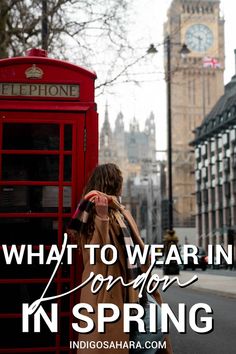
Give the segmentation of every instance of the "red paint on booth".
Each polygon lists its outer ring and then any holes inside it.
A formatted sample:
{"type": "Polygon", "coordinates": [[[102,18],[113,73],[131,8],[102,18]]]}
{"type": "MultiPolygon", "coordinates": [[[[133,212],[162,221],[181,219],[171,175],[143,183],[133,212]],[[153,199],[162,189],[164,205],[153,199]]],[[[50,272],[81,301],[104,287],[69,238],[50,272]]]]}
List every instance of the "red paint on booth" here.
{"type": "MultiPolygon", "coordinates": [[[[64,61],[48,58],[45,52],[39,49],[33,49],[28,52],[27,56],[0,60],[0,220],[1,244],[35,244],[44,244],[47,250],[54,244],[62,245],[64,231],[81,195],[85,182],[98,161],[98,117],[94,100],[94,89],[95,73],[79,66],[64,61]]],[[[22,335],[21,330],[21,302],[31,303],[41,296],[46,280],[50,278],[52,267],[23,265],[7,265],[1,264],[0,288],[4,298],[0,307],[0,323],[3,330],[0,353],[52,352],[56,354],[68,352],[69,339],[73,339],[74,334],[69,324],[72,319],[71,309],[73,304],[78,301],[78,294],[59,300],[60,314],[60,331],[56,334],[50,334],[46,329],[42,329],[42,333],[35,335],[31,333],[22,335]]],[[[82,264],[77,253],[74,260],[73,266],[61,265],[50,293],[58,294],[78,284],[81,274],[82,264]]]]}

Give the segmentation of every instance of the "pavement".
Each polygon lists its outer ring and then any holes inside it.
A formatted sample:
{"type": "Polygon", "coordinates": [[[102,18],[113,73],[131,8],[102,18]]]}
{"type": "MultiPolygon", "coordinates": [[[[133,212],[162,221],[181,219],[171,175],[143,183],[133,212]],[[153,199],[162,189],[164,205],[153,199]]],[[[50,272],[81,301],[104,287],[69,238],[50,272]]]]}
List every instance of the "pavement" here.
{"type": "MultiPolygon", "coordinates": [[[[199,291],[214,293],[215,294],[232,298],[236,298],[236,272],[235,270],[231,271],[229,269],[229,275],[223,275],[219,272],[217,275],[217,270],[213,273],[203,272],[205,271],[180,271],[180,274],[178,275],[180,283],[184,283],[190,280],[194,275],[198,275],[198,280],[194,283],[188,286],[189,289],[193,289],[199,291]],[[233,273],[235,276],[232,276],[233,273]]],[[[154,272],[158,274],[160,278],[164,277],[162,269],[157,268],[154,272]]],[[[175,282],[172,286],[179,286],[175,282]]],[[[171,279],[174,276],[170,276],[171,279]]]]}

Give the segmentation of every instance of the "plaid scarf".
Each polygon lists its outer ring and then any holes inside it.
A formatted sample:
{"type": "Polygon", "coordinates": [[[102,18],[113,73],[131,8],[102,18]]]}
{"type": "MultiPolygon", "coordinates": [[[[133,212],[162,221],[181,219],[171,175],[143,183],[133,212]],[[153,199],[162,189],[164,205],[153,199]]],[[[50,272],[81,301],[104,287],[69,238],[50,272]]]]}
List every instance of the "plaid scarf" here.
{"type": "MultiPolygon", "coordinates": [[[[124,279],[125,283],[133,281],[141,272],[140,265],[137,261],[135,264],[131,264],[128,256],[126,250],[127,245],[133,252],[134,245],[131,228],[123,213],[124,207],[120,204],[115,196],[110,196],[98,191],[93,190],[86,195],[84,197],[80,202],[68,226],[68,231],[73,230],[77,231],[78,234],[82,233],[85,225],[86,225],[90,214],[94,209],[94,201],[95,197],[100,196],[105,196],[108,200],[108,206],[111,210],[111,214],[115,216],[114,217],[120,228],[120,233],[121,235],[124,242],[125,253],[126,257],[127,275],[127,279],[124,279]]],[[[138,290],[132,287],[128,287],[128,298],[123,302],[135,303],[139,301],[138,296],[138,290]]],[[[117,235],[118,238],[120,235],[117,235]]]]}

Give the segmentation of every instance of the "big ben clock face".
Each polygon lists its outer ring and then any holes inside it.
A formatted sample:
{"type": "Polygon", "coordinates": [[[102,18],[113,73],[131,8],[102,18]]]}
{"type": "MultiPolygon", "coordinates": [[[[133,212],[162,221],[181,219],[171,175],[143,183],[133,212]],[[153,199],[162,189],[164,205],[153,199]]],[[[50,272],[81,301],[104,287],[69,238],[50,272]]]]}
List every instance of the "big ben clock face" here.
{"type": "Polygon", "coordinates": [[[203,24],[195,24],[188,28],[186,32],[185,42],[190,50],[200,52],[204,52],[206,51],[212,46],[213,42],[213,34],[210,28],[207,26],[203,24]]]}

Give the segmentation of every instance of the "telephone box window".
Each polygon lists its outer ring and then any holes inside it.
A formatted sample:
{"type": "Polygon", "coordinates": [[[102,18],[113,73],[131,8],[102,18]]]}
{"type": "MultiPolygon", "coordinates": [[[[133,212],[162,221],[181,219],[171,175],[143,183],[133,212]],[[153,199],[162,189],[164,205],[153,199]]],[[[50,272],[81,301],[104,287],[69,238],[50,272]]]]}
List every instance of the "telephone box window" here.
{"type": "Polygon", "coordinates": [[[64,150],[72,150],[72,125],[66,124],[64,127],[64,150]]]}
{"type": "Polygon", "coordinates": [[[44,181],[57,181],[59,177],[59,156],[47,155],[3,155],[2,160],[3,179],[8,181],[13,180],[21,180],[44,181]]]}
{"type": "MultiPolygon", "coordinates": [[[[0,305],[0,309],[1,313],[20,313],[22,310],[22,300],[27,299],[28,302],[31,303],[38,298],[39,294],[43,294],[42,293],[46,285],[46,280],[45,278],[45,283],[39,284],[26,283],[24,284],[0,284],[0,291],[3,291],[5,287],[5,291],[8,295],[6,300],[0,305]],[[18,296],[15,296],[17,292],[18,296]]],[[[48,296],[54,296],[56,293],[56,285],[52,283],[48,289],[48,296]]],[[[46,311],[50,311],[50,302],[46,302],[42,305],[46,311]]],[[[20,266],[18,264],[18,268],[16,267],[15,271],[18,269],[17,273],[19,274],[19,270],[20,266]]],[[[22,278],[22,275],[19,277],[22,278]]],[[[46,278],[46,274],[45,277],[46,278]]]]}
{"type": "MultiPolygon", "coordinates": [[[[58,212],[58,195],[59,191],[57,186],[19,186],[17,185],[9,186],[5,185],[7,186],[0,187],[0,211],[3,212],[58,212]]],[[[69,201],[67,201],[67,206],[69,205],[69,201]]]]}
{"type": "MultiPolygon", "coordinates": [[[[29,268],[26,262],[26,259],[24,259],[21,265],[12,263],[7,265],[1,259],[0,262],[1,267],[0,271],[1,279],[15,279],[17,273],[23,279],[30,279],[32,278],[37,279],[41,279],[43,274],[44,279],[50,279],[51,276],[55,267],[55,261],[50,264],[41,264],[40,267],[41,272],[38,271],[38,260],[33,259],[32,264],[29,268]]],[[[6,304],[3,302],[0,303],[0,311],[5,313],[12,312],[16,312],[22,309],[15,309],[14,304],[15,306],[15,301],[11,303],[11,308],[9,309],[6,308],[6,304]]],[[[10,285],[13,286],[13,284],[9,284],[9,288],[6,288],[6,292],[10,294],[15,294],[15,291],[11,292],[11,288],[10,285]]],[[[2,294],[1,288],[7,284],[0,284],[0,290],[2,294]]],[[[47,254],[45,250],[45,258],[47,258],[47,254]]]]}
{"type": "Polygon", "coordinates": [[[60,322],[60,328],[62,332],[66,334],[66,336],[62,337],[61,338],[61,343],[59,343],[63,346],[68,346],[68,339],[66,338],[69,338],[69,333],[70,323],[68,319],[69,318],[62,318],[60,322]]]}
{"type": "Polygon", "coordinates": [[[58,187],[54,186],[43,186],[42,189],[41,194],[42,192],[41,206],[41,210],[44,212],[56,212],[58,209],[58,187]]]}
{"type": "Polygon", "coordinates": [[[66,214],[66,212],[71,212],[71,196],[72,196],[71,194],[72,190],[71,192],[71,187],[67,186],[66,186],[64,187],[63,188],[63,210],[66,214]]]}
{"type": "Polygon", "coordinates": [[[31,218],[18,217],[14,218],[0,218],[1,239],[1,243],[9,245],[16,244],[31,244],[36,245],[41,244],[50,245],[54,243],[57,244],[58,236],[58,227],[57,220],[53,218],[31,218]]]}
{"type": "Polygon", "coordinates": [[[28,211],[29,209],[29,195],[28,191],[29,187],[27,186],[1,186],[0,189],[0,212],[21,212],[28,211]]]}
{"type": "Polygon", "coordinates": [[[67,154],[64,158],[64,181],[71,181],[72,175],[72,156],[68,155],[67,154]]]}
{"type": "Polygon", "coordinates": [[[8,123],[3,125],[3,149],[12,150],[59,150],[59,124],[20,123],[8,123]]]}
{"type": "MultiPolygon", "coordinates": [[[[1,347],[9,348],[9,343],[13,342],[12,341],[12,333],[14,333],[14,343],[15,347],[17,346],[18,350],[23,346],[25,349],[26,345],[28,348],[35,347],[39,347],[39,348],[56,345],[56,341],[55,334],[50,332],[43,323],[42,325],[40,333],[25,333],[23,338],[22,335],[22,318],[15,318],[13,322],[12,319],[5,318],[0,320],[1,332],[1,347]]],[[[41,352],[45,354],[45,350],[41,352]]],[[[23,353],[22,351],[17,351],[19,352],[23,353]]]]}

